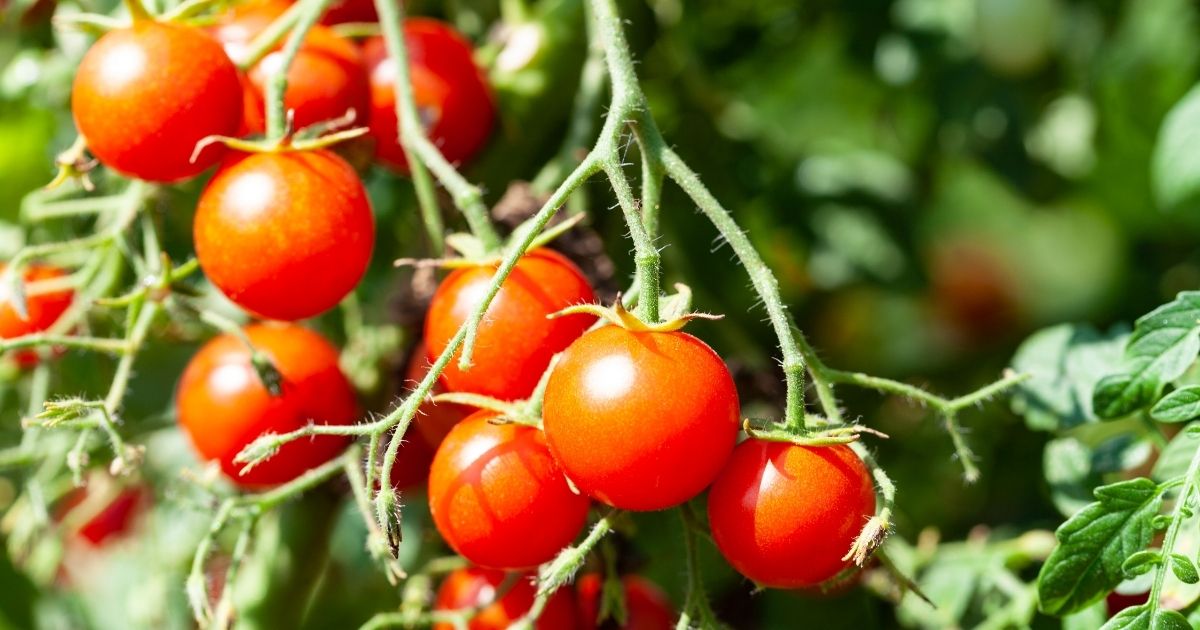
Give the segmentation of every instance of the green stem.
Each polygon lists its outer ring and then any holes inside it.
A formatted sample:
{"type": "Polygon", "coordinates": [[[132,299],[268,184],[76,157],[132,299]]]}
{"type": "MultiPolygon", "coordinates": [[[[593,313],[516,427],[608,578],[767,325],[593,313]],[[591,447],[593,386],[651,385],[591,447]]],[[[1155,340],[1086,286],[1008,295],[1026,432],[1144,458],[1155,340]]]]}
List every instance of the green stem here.
{"type": "Polygon", "coordinates": [[[653,324],[659,322],[659,304],[661,273],[659,253],[645,227],[629,183],[616,160],[604,161],[603,167],[621,207],[635,248],[635,262],[637,279],[641,288],[636,312],[644,322],[653,324]]]}
{"type": "Polygon", "coordinates": [[[246,53],[242,58],[235,60],[239,68],[244,71],[249,70],[276,48],[279,44],[296,25],[304,8],[303,3],[294,3],[287,10],[276,18],[264,29],[251,40],[246,53]]]}
{"type": "Polygon", "coordinates": [[[300,8],[296,23],[281,51],[280,63],[268,81],[266,93],[266,116],[267,138],[276,141],[282,141],[290,132],[285,102],[285,96],[288,84],[287,76],[292,63],[302,47],[309,31],[318,21],[331,0],[300,0],[298,4],[300,8]]]}
{"type": "Polygon", "coordinates": [[[688,584],[684,608],[676,625],[676,630],[686,630],[691,627],[691,616],[694,612],[698,617],[702,628],[718,628],[720,624],[711,608],[700,571],[697,544],[695,532],[701,528],[698,518],[690,504],[686,502],[679,507],[682,524],[688,584]]]}
{"type": "Polygon", "coordinates": [[[1165,535],[1161,551],[1162,561],[1156,571],[1155,578],[1147,602],[1151,614],[1149,618],[1154,619],[1154,612],[1158,609],[1163,586],[1171,561],[1170,556],[1173,552],[1182,525],[1188,519],[1183,512],[1188,508],[1187,503],[1196,489],[1197,478],[1200,473],[1200,447],[1194,454],[1183,480],[1183,485],[1176,500],[1171,523],[1165,535]]]}
{"type": "Polygon", "coordinates": [[[113,416],[117,415],[127,390],[134,362],[153,322],[162,307],[156,302],[149,302],[140,309],[136,318],[128,330],[126,340],[126,352],[122,356],[119,362],[111,385],[105,400],[104,408],[107,414],[113,416]]]}

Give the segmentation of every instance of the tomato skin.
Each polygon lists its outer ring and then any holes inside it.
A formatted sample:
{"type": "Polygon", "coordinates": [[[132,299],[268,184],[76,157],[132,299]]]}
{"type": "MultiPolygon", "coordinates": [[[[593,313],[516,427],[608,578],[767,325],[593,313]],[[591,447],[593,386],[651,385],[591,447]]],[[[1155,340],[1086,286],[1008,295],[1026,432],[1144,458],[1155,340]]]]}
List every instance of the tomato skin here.
{"type": "Polygon", "coordinates": [[[731,376],[722,359],[702,341],[684,332],[633,332],[611,325],[590,332],[579,338],[564,352],[548,381],[542,415],[550,449],[568,476],[581,491],[611,506],[638,511],[653,511],[675,506],[699,494],[717,475],[734,446],[738,430],[738,396],[731,376]]]}
{"type": "MultiPolygon", "coordinates": [[[[492,131],[496,112],[493,97],[484,77],[474,60],[470,43],[447,24],[432,19],[410,19],[405,21],[404,32],[409,54],[410,76],[416,103],[428,137],[439,148],[446,159],[452,163],[467,162],[484,146],[492,131]]],[[[398,122],[395,109],[395,72],[382,38],[375,36],[364,43],[363,50],[370,76],[371,94],[371,135],[376,139],[376,157],[381,163],[400,173],[409,173],[405,152],[398,140],[398,122]]]]}
{"type": "Polygon", "coordinates": [[[477,565],[498,569],[526,569],[550,560],[576,537],[585,525],[589,504],[588,499],[571,491],[562,472],[549,453],[542,432],[526,425],[489,423],[498,414],[482,409],[460,422],[445,438],[434,457],[429,480],[429,501],[434,523],[444,539],[455,551],[477,565]]]}
{"type": "MultiPolygon", "coordinates": [[[[454,571],[445,578],[440,587],[433,607],[434,611],[450,611],[478,606],[492,599],[505,580],[505,573],[501,571],[476,568],[465,568],[454,571]]],[[[533,585],[536,574],[519,576],[506,593],[497,600],[481,609],[471,620],[468,625],[469,630],[505,630],[530,610],[536,591],[533,585]]],[[[550,598],[534,626],[538,630],[571,630],[577,627],[575,597],[570,588],[561,588],[550,598]]],[[[454,630],[453,624],[447,623],[433,624],[433,630],[454,630]]]]}
{"type": "Polygon", "coordinates": [[[273,323],[247,326],[244,331],[256,349],[266,354],[283,377],[282,394],[273,398],[258,379],[246,346],[229,333],[210,340],[191,360],[181,377],[176,396],[178,421],[203,459],[217,460],[226,476],[242,488],[262,488],[290,481],[311,468],[337,456],[346,446],[349,439],[335,435],[296,440],[281,447],[279,452],[244,474],[238,473],[243,466],[232,461],[243,448],[267,432],[281,434],[299,429],[311,422],[342,426],[356,422],[358,409],[353,388],[338,367],[338,351],[318,334],[294,324],[273,323]]]}
{"type": "MultiPolygon", "coordinates": [[[[611,620],[606,621],[605,627],[623,630],[671,630],[675,627],[678,616],[666,595],[653,583],[646,579],[636,575],[627,575],[622,577],[622,583],[624,587],[627,616],[626,624],[618,626],[611,620]]],[[[601,624],[597,621],[602,596],[603,578],[599,574],[591,573],[580,577],[577,582],[577,587],[581,628],[600,628],[601,624]]]]}
{"type": "Polygon", "coordinates": [[[84,56],[78,68],[72,91],[72,110],[78,130],[86,138],[89,150],[100,162],[126,175],[154,182],[174,182],[196,176],[216,163],[225,150],[216,143],[203,150],[194,163],[190,159],[197,143],[210,135],[235,135],[242,119],[242,91],[236,68],[214,38],[193,27],[138,20],[130,27],[113,30],[101,37],[84,56]]]}
{"type": "Polygon", "coordinates": [[[710,527],[717,547],[735,569],[760,585],[779,588],[812,587],[833,577],[851,564],[841,560],[875,511],[875,495],[870,473],[855,453],[847,446],[811,447],[750,439],[739,445],[707,496],[710,527]]]}
{"type": "Polygon", "coordinates": [[[358,283],[368,267],[374,243],[374,220],[365,188],[351,166],[331,151],[320,150],[297,152],[242,154],[221,167],[199,198],[194,224],[194,236],[197,258],[208,279],[237,305],[264,318],[295,320],[315,316],[337,305],[358,283]]]}
{"type": "MultiPolygon", "coordinates": [[[[100,546],[129,532],[132,528],[136,517],[142,512],[149,500],[149,493],[143,488],[128,488],[123,490],[106,506],[85,523],[81,524],[75,532],[79,539],[94,547],[100,546]]],[[[87,488],[81,487],[70,492],[64,497],[60,506],[56,511],[56,520],[61,520],[67,516],[71,510],[83,503],[87,497],[88,492],[87,488]]]]}
{"type": "MultiPolygon", "coordinates": [[[[441,376],[451,391],[471,392],[507,400],[523,399],[530,395],[553,356],[569,345],[594,323],[595,317],[586,313],[550,319],[545,317],[572,305],[595,301],[595,295],[581,271],[561,254],[547,249],[538,249],[527,253],[517,264],[488,308],[478,330],[472,369],[465,371],[459,369],[456,354],[441,376]]],[[[432,362],[444,351],[462,323],[466,321],[481,301],[497,266],[480,266],[455,270],[438,287],[431,301],[424,328],[428,359],[432,362]]]]}
{"type": "MultiPolygon", "coordinates": [[[[288,83],[284,97],[285,109],[293,111],[295,130],[321,122],[342,117],[352,108],[356,115],[353,125],[365,125],[370,111],[370,91],[366,69],[361,54],[355,45],[326,27],[315,25],[309,30],[304,42],[288,70],[288,83]]],[[[269,2],[234,11],[212,31],[231,58],[237,59],[245,55],[252,40],[288,8],[286,4],[269,2]]],[[[282,62],[282,43],[242,75],[245,104],[241,135],[265,133],[265,96],[270,78],[282,62]]]]}
{"type": "Polygon", "coordinates": [[[378,17],[373,0],[334,0],[330,5],[321,19],[321,24],[334,25],[348,23],[363,23],[378,22],[378,17]]]}
{"type": "MultiPolygon", "coordinates": [[[[50,328],[70,306],[74,298],[74,291],[65,289],[29,296],[27,289],[26,302],[27,318],[22,318],[11,303],[11,299],[4,288],[0,286],[0,339],[10,339],[44,331],[50,328]]],[[[34,264],[24,268],[23,282],[26,286],[41,281],[47,281],[68,276],[64,270],[51,266],[34,264]]],[[[31,350],[15,352],[14,357],[21,367],[32,367],[38,363],[38,352],[31,350]]],[[[6,270],[7,265],[0,263],[0,275],[6,270]]]]}

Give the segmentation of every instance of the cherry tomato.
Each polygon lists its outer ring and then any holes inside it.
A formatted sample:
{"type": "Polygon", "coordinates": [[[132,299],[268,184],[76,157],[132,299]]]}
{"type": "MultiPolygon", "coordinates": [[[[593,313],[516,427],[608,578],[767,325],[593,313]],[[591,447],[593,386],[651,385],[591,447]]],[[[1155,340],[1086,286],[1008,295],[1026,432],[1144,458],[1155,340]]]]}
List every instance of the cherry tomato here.
{"type": "MultiPolygon", "coordinates": [[[[300,129],[321,122],[344,117],[350,109],[356,113],[353,125],[365,125],[370,108],[370,92],[366,68],[358,49],[349,41],[325,27],[317,25],[310,29],[301,48],[288,70],[288,83],[284,98],[285,108],[293,111],[295,128],[300,129]]],[[[230,57],[236,59],[244,57],[252,40],[288,7],[284,3],[270,2],[253,5],[249,8],[232,11],[223,23],[214,28],[214,34],[223,44],[230,57]]],[[[268,82],[282,62],[281,44],[252,67],[244,77],[245,106],[242,134],[262,134],[265,130],[265,96],[268,82]]]]}
{"type": "Polygon", "coordinates": [[[760,585],[781,588],[811,587],[828,580],[850,565],[843,558],[875,510],[875,492],[868,470],[855,453],[847,446],[811,447],[750,439],[739,445],[708,493],[708,509],[711,530],[717,546],[733,567],[760,585]]]}
{"type": "MultiPolygon", "coordinates": [[[[75,530],[79,538],[92,546],[99,546],[130,531],[137,516],[142,510],[149,499],[147,492],[140,488],[128,488],[123,490],[105,506],[75,530]]],[[[71,511],[81,506],[87,498],[88,492],[87,488],[77,488],[66,495],[56,513],[57,520],[64,520],[71,511]]]]}
{"type": "Polygon", "coordinates": [[[224,151],[220,144],[212,144],[191,161],[197,142],[211,135],[234,135],[238,130],[242,116],[242,90],[236,69],[219,44],[203,31],[187,26],[138,20],[130,27],[113,30],[101,37],[84,56],[77,70],[72,93],[72,110],[79,132],[86,138],[89,150],[104,164],[126,175],[157,182],[172,182],[193,177],[216,163],[224,151]]]}
{"type": "Polygon", "coordinates": [[[618,628],[622,630],[670,630],[675,628],[678,615],[664,593],[652,582],[636,575],[627,575],[622,578],[625,594],[625,600],[627,616],[625,624],[618,626],[611,619],[602,625],[598,620],[602,593],[603,579],[599,574],[591,573],[580,577],[577,584],[581,628],[618,628]]]}
{"type": "MultiPolygon", "coordinates": [[[[465,371],[458,368],[458,352],[441,376],[451,391],[472,392],[507,400],[523,399],[529,396],[554,355],[564,349],[595,321],[595,316],[583,314],[547,319],[548,315],[572,305],[595,301],[594,293],[579,269],[562,255],[546,248],[528,252],[517,264],[489,306],[478,330],[472,369],[465,371]]],[[[431,301],[424,328],[428,359],[433,361],[443,352],[460,327],[471,315],[482,299],[496,269],[495,265],[457,269],[440,284],[431,301]]]]}
{"type": "MultiPolygon", "coordinates": [[[[30,265],[24,269],[23,281],[26,286],[26,304],[27,318],[22,318],[13,305],[5,285],[0,285],[0,339],[10,339],[44,331],[50,328],[70,306],[75,293],[69,289],[64,289],[30,294],[28,286],[36,282],[66,277],[68,273],[56,267],[41,265],[30,265]]],[[[15,352],[15,360],[23,367],[31,367],[38,362],[38,354],[31,350],[15,352]]],[[[0,275],[4,272],[6,265],[0,263],[0,275]]]]}
{"type": "Polygon", "coordinates": [[[197,257],[209,280],[239,306],[268,319],[294,320],[315,316],[333,307],[355,287],[366,271],[374,243],[374,221],[367,194],[357,174],[343,159],[327,150],[295,152],[242,154],[221,167],[201,195],[193,223],[197,257]]]}
{"type": "Polygon", "coordinates": [[[515,424],[491,424],[496,412],[481,410],[462,421],[448,434],[435,455],[429,479],[429,501],[434,522],[441,535],[454,550],[475,564],[496,569],[521,569],[533,567],[551,559],[577,536],[585,524],[589,505],[587,498],[573,493],[547,448],[542,432],[532,427],[515,424]]]}
{"type": "Polygon", "coordinates": [[[276,454],[244,474],[238,473],[243,466],[232,460],[244,447],[268,432],[280,434],[300,429],[310,422],[335,425],[353,424],[358,415],[354,390],[338,366],[338,351],[318,334],[293,324],[257,324],[244,329],[252,345],[269,357],[282,377],[282,394],[272,397],[260,381],[245,345],[233,335],[220,335],[209,342],[192,358],[180,381],[176,399],[178,420],[202,458],[218,461],[226,476],[242,487],[265,487],[289,481],[311,468],[336,456],[347,444],[346,437],[326,436],[296,440],[281,447],[276,454]]]}
{"type": "Polygon", "coordinates": [[[571,480],[582,492],[617,508],[643,511],[664,509],[679,504],[699,494],[715,478],[733,448],[738,430],[738,397],[732,378],[721,358],[701,340],[682,332],[635,332],[608,325],[578,338],[564,353],[552,373],[545,394],[543,414],[546,435],[553,454],[571,480]]]}
{"type": "MultiPolygon", "coordinates": [[[[420,405],[399,452],[392,471],[392,481],[395,488],[400,489],[409,488],[427,480],[434,453],[448,432],[460,421],[472,413],[473,408],[449,403],[436,404],[430,399],[420,405]]],[[[425,357],[424,343],[420,342],[414,349],[405,372],[406,387],[414,388],[428,374],[431,364],[425,357]]],[[[431,391],[432,395],[445,392],[440,377],[431,391]]]]}
{"type": "Polygon", "coordinates": [[[378,22],[378,17],[373,0],[336,0],[329,5],[321,20],[322,24],[333,25],[348,23],[363,23],[378,22]]]}
{"type": "MultiPolygon", "coordinates": [[[[451,611],[484,606],[470,619],[468,630],[505,630],[527,613],[532,605],[536,590],[533,586],[534,574],[517,576],[504,593],[499,592],[504,585],[506,574],[500,571],[475,568],[464,568],[449,574],[440,586],[434,605],[435,611],[451,611]]],[[[538,630],[572,630],[577,628],[575,598],[570,588],[561,588],[551,596],[534,626],[538,630]]],[[[433,626],[434,630],[454,630],[454,624],[440,623],[433,626]]]]}
{"type": "MultiPolygon", "coordinates": [[[[405,22],[404,32],[409,54],[410,76],[419,113],[429,139],[437,145],[447,160],[457,163],[469,160],[483,147],[492,131],[495,109],[491,92],[481,72],[474,62],[470,44],[449,25],[431,19],[410,19],[405,22]]],[[[370,75],[371,93],[371,134],[376,140],[376,158],[385,165],[403,173],[409,172],[405,153],[399,142],[394,89],[395,71],[381,37],[368,39],[363,49],[370,75]]]]}

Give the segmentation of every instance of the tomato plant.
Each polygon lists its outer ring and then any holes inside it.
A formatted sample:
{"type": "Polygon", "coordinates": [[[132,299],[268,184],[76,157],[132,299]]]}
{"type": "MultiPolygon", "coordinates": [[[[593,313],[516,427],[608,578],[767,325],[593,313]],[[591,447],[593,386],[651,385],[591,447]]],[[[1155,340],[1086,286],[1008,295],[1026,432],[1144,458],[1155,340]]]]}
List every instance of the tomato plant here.
{"type": "Polygon", "coordinates": [[[77,126],[90,152],[105,164],[122,173],[150,181],[173,182],[196,176],[217,162],[222,154],[219,146],[208,146],[192,159],[198,142],[210,136],[235,134],[242,119],[242,91],[236,69],[219,44],[207,34],[195,28],[138,19],[131,27],[111,31],[94,44],[81,61],[71,92],[71,109],[77,126]]]}
{"type": "Polygon", "coordinates": [[[701,340],[683,332],[636,332],[608,325],[583,336],[569,346],[552,372],[545,394],[544,420],[550,448],[572,482],[583,492],[614,507],[637,510],[658,510],[677,505],[701,493],[713,481],[734,445],[738,428],[738,396],[731,377],[721,358],[701,340]]]}
{"type": "Polygon", "coordinates": [[[210,281],[238,305],[260,316],[291,321],[313,316],[332,308],[356,286],[367,269],[374,243],[374,220],[366,191],[351,166],[330,151],[314,151],[248,154],[234,157],[220,169],[206,187],[198,203],[194,225],[196,256],[210,281]]]}
{"type": "MultiPolygon", "coordinates": [[[[476,393],[508,400],[524,398],[531,393],[554,354],[564,349],[591,325],[595,318],[582,313],[548,320],[548,316],[572,305],[592,301],[595,295],[579,269],[562,255],[550,250],[543,249],[530,252],[521,258],[488,307],[486,318],[479,328],[478,346],[473,358],[474,366],[466,370],[452,363],[440,375],[449,390],[476,393]]],[[[435,360],[447,347],[451,339],[480,303],[495,271],[495,266],[481,265],[455,270],[441,282],[431,301],[424,329],[424,336],[428,357],[435,360]]]]}
{"type": "MultiPolygon", "coordinates": [[[[408,49],[412,88],[422,123],[431,141],[437,145],[445,158],[452,162],[466,162],[481,149],[491,133],[495,112],[491,93],[473,59],[471,46],[448,25],[433,20],[413,19],[404,23],[404,35],[408,49]]],[[[408,172],[407,157],[398,140],[398,120],[396,116],[395,67],[389,57],[382,38],[372,38],[364,44],[363,53],[370,71],[371,97],[371,134],[376,139],[376,157],[388,166],[401,172],[408,172]]]]}
{"type": "Polygon", "coordinates": [[[502,569],[525,569],[549,560],[575,538],[585,523],[589,502],[569,488],[562,472],[551,456],[541,431],[517,424],[493,424],[496,414],[482,410],[461,421],[445,438],[434,457],[429,480],[430,508],[438,530],[447,543],[466,558],[481,566],[502,569]]]}
{"type": "Polygon", "coordinates": [[[346,446],[346,439],[328,436],[283,446],[273,458],[245,472],[234,456],[260,436],[299,428],[310,422],[327,425],[348,424],[357,420],[358,410],[354,392],[337,365],[337,350],[317,334],[294,324],[259,324],[244,329],[246,340],[272,363],[280,375],[279,395],[272,395],[264,385],[246,343],[231,333],[210,340],[190,361],[179,382],[176,400],[178,421],[201,457],[217,461],[227,478],[245,487],[261,487],[290,481],[308,469],[337,455],[346,446]]]}
{"type": "MultiPolygon", "coordinates": [[[[531,583],[535,576],[524,574],[506,574],[502,571],[474,568],[453,571],[441,582],[433,608],[442,612],[464,611],[469,630],[500,630],[508,628],[528,612],[533,603],[535,590],[531,583]]],[[[576,602],[570,590],[561,590],[549,599],[535,627],[539,630],[567,630],[576,627],[576,602]]],[[[433,625],[436,630],[451,630],[456,624],[442,622],[433,625]]]]}
{"type": "Polygon", "coordinates": [[[642,577],[634,575],[623,576],[620,581],[623,588],[626,616],[624,623],[615,624],[608,620],[601,620],[599,615],[601,592],[603,585],[603,577],[597,574],[585,574],[580,577],[577,584],[577,591],[579,603],[580,623],[582,628],[619,627],[623,630],[667,630],[675,627],[677,614],[667,598],[658,586],[642,577]]]}

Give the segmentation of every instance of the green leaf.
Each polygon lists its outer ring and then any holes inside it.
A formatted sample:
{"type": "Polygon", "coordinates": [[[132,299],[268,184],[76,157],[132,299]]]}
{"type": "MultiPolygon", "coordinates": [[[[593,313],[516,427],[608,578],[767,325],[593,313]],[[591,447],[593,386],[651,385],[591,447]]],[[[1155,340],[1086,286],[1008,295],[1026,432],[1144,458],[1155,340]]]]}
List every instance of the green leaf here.
{"type": "Polygon", "coordinates": [[[1101,630],[1192,630],[1191,626],[1183,615],[1173,610],[1156,610],[1151,612],[1149,604],[1127,608],[1113,617],[1101,627],[1101,630]]]}
{"type": "Polygon", "coordinates": [[[1065,324],[1041,330],[1027,339],[1016,352],[1011,365],[1014,370],[1032,376],[1013,390],[1012,405],[1014,412],[1025,417],[1028,427],[1037,430],[1057,431],[1100,420],[1092,409],[1092,392],[1101,377],[1121,369],[1124,349],[1129,334],[1127,329],[1117,327],[1103,334],[1090,326],[1065,324]]]}
{"type": "Polygon", "coordinates": [[[1178,553],[1174,553],[1170,555],[1171,568],[1176,577],[1182,582],[1186,584],[1195,584],[1200,583],[1200,574],[1190,559],[1178,553]]]}
{"type": "Polygon", "coordinates": [[[1125,353],[1125,367],[1122,372],[1105,377],[1097,385],[1093,395],[1093,409],[1102,418],[1115,418],[1134,412],[1155,402],[1165,384],[1182,375],[1195,360],[1200,349],[1200,292],[1182,292],[1173,301],[1154,310],[1137,321],[1125,353]]]}
{"type": "Polygon", "coordinates": [[[1097,601],[1089,607],[1067,616],[1062,619],[1062,630],[1093,630],[1101,626],[1107,618],[1107,607],[1105,601],[1097,601]]]}
{"type": "Polygon", "coordinates": [[[1154,532],[1150,523],[1161,507],[1161,492],[1157,484],[1148,479],[1140,478],[1100,487],[1095,490],[1096,502],[1088,505],[1058,528],[1055,535],[1059,542],[1041,569],[1037,584],[1041,610],[1051,615],[1063,615],[1080,610],[1103,597],[1125,578],[1121,567],[1127,559],[1147,546],[1154,532]]]}
{"type": "Polygon", "coordinates": [[[1173,610],[1160,610],[1155,612],[1151,626],[1152,630],[1193,630],[1186,618],[1180,612],[1173,610]]]}
{"type": "Polygon", "coordinates": [[[1162,451],[1152,471],[1152,478],[1157,481],[1162,482],[1183,476],[1187,470],[1192,458],[1200,446],[1200,441],[1195,438],[1192,433],[1192,429],[1200,429],[1200,422],[1193,422],[1173,438],[1162,451]]]}
{"type": "Polygon", "coordinates": [[[1051,440],[1046,445],[1043,456],[1043,466],[1044,476],[1049,486],[1052,500],[1056,508],[1065,515],[1069,516],[1077,512],[1093,501],[1092,489],[1101,483],[1100,475],[1096,474],[1093,466],[1094,458],[1092,450],[1079,440],[1072,437],[1051,440]]]}
{"type": "Polygon", "coordinates": [[[1200,157],[1194,149],[1200,141],[1200,86],[1196,86],[1174,105],[1163,120],[1154,149],[1151,171],[1154,193],[1160,208],[1173,209],[1193,206],[1200,196],[1200,157]]]}
{"type": "Polygon", "coordinates": [[[1200,417],[1200,386],[1193,385],[1181,388],[1171,392],[1154,405],[1150,412],[1152,418],[1160,422],[1171,423],[1184,422],[1200,417]]]}
{"type": "Polygon", "coordinates": [[[1129,580],[1138,576],[1149,572],[1162,561],[1161,555],[1158,551],[1150,550],[1144,550],[1131,555],[1122,565],[1122,571],[1129,580]]]}

